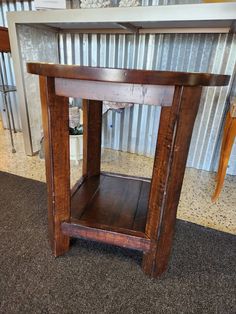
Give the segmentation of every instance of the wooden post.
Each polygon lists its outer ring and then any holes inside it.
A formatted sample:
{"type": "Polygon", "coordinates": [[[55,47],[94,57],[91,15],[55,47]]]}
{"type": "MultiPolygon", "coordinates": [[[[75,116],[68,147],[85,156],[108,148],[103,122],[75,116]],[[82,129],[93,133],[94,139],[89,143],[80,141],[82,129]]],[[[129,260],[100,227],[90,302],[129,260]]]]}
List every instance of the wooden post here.
{"type": "Polygon", "coordinates": [[[176,87],[172,106],[168,107],[162,108],[156,152],[151,187],[146,232],[152,243],[150,252],[144,254],[142,267],[145,273],[153,277],[158,276],[166,270],[171,249],[177,210],[185,169],[192,132],[200,100],[202,87],[176,87]]]}
{"type": "Polygon", "coordinates": [[[234,142],[236,135],[236,117],[235,117],[231,115],[231,111],[234,110],[236,111],[236,106],[235,104],[235,108],[231,109],[227,114],[223,133],[223,137],[221,147],[220,157],[217,174],[216,179],[216,185],[214,193],[212,196],[212,202],[215,202],[218,198],[222,189],[224,182],[224,180],[226,173],[231,152],[234,142]]]}
{"type": "Polygon", "coordinates": [[[83,100],[83,160],[83,176],[89,177],[101,174],[100,173],[101,159],[101,138],[102,116],[102,102],[94,100],[83,100]]]}
{"type": "Polygon", "coordinates": [[[55,78],[40,76],[40,89],[42,109],[42,114],[45,148],[45,158],[48,198],[48,214],[49,236],[51,246],[53,254],[57,256],[64,254],[69,248],[69,237],[62,234],[61,229],[61,223],[70,219],[70,183],[69,138],[69,117],[68,98],[55,95],[55,78]]]}

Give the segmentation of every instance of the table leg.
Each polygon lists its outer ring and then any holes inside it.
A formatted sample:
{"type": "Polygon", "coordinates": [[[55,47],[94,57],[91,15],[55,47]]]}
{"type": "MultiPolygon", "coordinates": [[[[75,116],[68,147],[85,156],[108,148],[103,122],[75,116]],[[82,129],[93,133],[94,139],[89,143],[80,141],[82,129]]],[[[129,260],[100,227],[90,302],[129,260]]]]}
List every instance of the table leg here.
{"type": "Polygon", "coordinates": [[[144,254],[142,267],[143,271],[153,277],[155,277],[163,273],[166,269],[171,250],[177,211],[185,169],[192,132],[199,104],[201,93],[201,87],[176,87],[173,102],[171,107],[162,108],[157,145],[152,178],[146,231],[147,236],[151,239],[152,243],[150,252],[144,254]]]}
{"type": "Polygon", "coordinates": [[[228,110],[228,113],[227,113],[224,127],[222,140],[220,156],[219,162],[218,169],[215,179],[217,182],[218,178],[218,174],[220,173],[220,170],[222,166],[223,156],[223,152],[225,145],[226,140],[229,127],[230,123],[230,113],[228,110]]]}
{"type": "Polygon", "coordinates": [[[44,77],[40,77],[40,89],[42,108],[42,114],[45,145],[45,157],[46,173],[48,196],[48,217],[49,237],[53,255],[58,256],[64,254],[69,248],[69,237],[62,234],[61,229],[61,222],[66,221],[70,218],[70,174],[69,147],[69,117],[68,98],[55,95],[55,83],[54,78],[44,77]]]}
{"type": "Polygon", "coordinates": [[[88,177],[100,174],[101,160],[101,139],[102,117],[102,101],[88,100],[83,100],[83,175],[88,177]]]}
{"type": "Polygon", "coordinates": [[[230,112],[228,112],[224,130],[224,133],[222,143],[220,158],[216,181],[217,181],[216,186],[214,193],[212,197],[212,202],[215,202],[219,196],[223,186],[224,180],[226,173],[229,160],[232,148],[236,135],[236,118],[232,118],[230,115],[230,112]]]}

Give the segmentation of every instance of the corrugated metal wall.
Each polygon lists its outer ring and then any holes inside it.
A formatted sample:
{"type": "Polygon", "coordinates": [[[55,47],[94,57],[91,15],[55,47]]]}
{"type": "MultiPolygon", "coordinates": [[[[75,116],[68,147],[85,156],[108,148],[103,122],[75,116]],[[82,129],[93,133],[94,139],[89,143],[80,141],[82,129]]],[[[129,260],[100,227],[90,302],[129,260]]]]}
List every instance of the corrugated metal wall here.
{"type": "MultiPolygon", "coordinates": [[[[61,58],[64,63],[85,65],[143,69],[185,71],[197,71],[235,75],[236,67],[236,34],[148,34],[144,35],[94,34],[60,34],[61,58]]],[[[148,156],[153,156],[155,151],[156,131],[159,122],[160,108],[151,106],[142,106],[137,104],[130,108],[125,109],[121,114],[111,110],[105,115],[104,120],[103,140],[104,146],[124,151],[132,152],[148,156]]],[[[188,161],[188,166],[208,170],[215,169],[219,153],[220,143],[219,139],[222,131],[222,125],[227,107],[226,102],[232,83],[228,87],[218,88],[205,88],[203,94],[199,112],[195,125],[188,161]]],[[[236,173],[236,168],[231,158],[228,173],[236,173]]],[[[230,92],[235,93],[235,90],[230,92]]],[[[235,151],[234,146],[233,155],[235,151]]]]}
{"type": "MultiPolygon", "coordinates": [[[[62,63],[98,66],[123,67],[129,68],[186,71],[196,71],[232,74],[235,78],[236,66],[236,34],[157,34],[135,35],[128,34],[124,35],[114,34],[60,34],[60,51],[62,63]]],[[[104,117],[103,140],[104,146],[153,157],[155,151],[155,147],[160,111],[159,107],[135,105],[119,113],[109,110],[104,117]]],[[[232,95],[236,95],[236,79],[233,88],[231,89],[232,82],[228,88],[208,88],[204,90],[199,112],[195,125],[188,161],[188,166],[208,170],[212,170],[216,168],[219,152],[222,127],[226,111],[228,105],[226,101],[230,90],[232,95]]],[[[27,9],[32,9],[29,2],[18,2],[10,5],[3,2],[2,21],[6,10],[27,9]]],[[[197,3],[202,1],[150,1],[142,1],[142,5],[148,5],[186,3],[197,3]]],[[[236,144],[234,146],[227,173],[236,174],[236,144]]],[[[68,3],[68,7],[77,7],[79,3],[75,0],[68,3]]],[[[116,5],[116,0],[112,3],[116,5]]]]}

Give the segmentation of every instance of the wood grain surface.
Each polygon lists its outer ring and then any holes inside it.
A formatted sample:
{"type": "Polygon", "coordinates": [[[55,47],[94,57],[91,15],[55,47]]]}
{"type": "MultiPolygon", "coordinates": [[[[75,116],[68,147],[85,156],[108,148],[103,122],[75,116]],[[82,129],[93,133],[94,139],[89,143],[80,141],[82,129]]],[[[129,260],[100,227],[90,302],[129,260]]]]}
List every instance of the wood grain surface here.
{"type": "Polygon", "coordinates": [[[4,27],[0,27],[0,52],[5,52],[7,53],[11,51],[9,38],[8,29],[4,27]]]}
{"type": "Polygon", "coordinates": [[[223,75],[204,73],[175,72],[167,71],[138,70],[107,68],[101,68],[83,66],[40,63],[35,63],[27,63],[27,69],[29,73],[52,77],[74,79],[93,81],[110,82],[115,82],[137,84],[166,85],[179,85],[198,86],[196,85],[205,86],[220,86],[227,85],[230,77],[227,75],[223,75]]]}

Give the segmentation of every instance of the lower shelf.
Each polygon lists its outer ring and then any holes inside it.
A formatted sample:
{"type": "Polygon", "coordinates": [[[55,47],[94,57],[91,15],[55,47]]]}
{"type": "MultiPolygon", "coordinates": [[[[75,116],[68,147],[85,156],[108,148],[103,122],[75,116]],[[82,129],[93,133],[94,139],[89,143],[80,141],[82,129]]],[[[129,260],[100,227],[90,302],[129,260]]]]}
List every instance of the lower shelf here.
{"type": "Polygon", "coordinates": [[[128,177],[124,177],[105,174],[88,178],[80,182],[78,188],[73,190],[71,200],[71,216],[70,221],[62,223],[62,230],[63,234],[73,237],[78,237],[87,239],[139,250],[145,252],[149,252],[151,240],[146,236],[145,231],[150,185],[150,181],[128,177]]]}
{"type": "Polygon", "coordinates": [[[94,224],[97,226],[101,225],[113,228],[126,229],[145,233],[146,220],[150,186],[150,182],[149,182],[127,177],[121,177],[102,174],[101,175],[92,177],[85,180],[79,188],[73,195],[71,201],[71,219],[74,221],[79,221],[94,224]]]}

